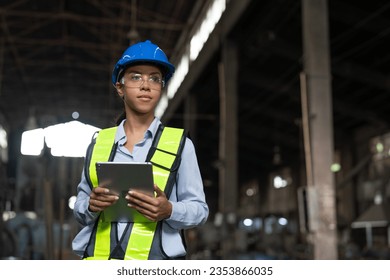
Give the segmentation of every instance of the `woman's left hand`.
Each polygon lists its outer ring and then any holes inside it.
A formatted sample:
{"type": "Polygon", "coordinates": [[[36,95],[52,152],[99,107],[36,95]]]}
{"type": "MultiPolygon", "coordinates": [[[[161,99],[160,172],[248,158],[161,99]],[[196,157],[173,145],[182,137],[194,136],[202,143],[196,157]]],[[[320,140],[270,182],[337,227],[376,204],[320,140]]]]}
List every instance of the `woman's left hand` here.
{"type": "Polygon", "coordinates": [[[125,198],[128,202],[128,206],[135,209],[143,215],[148,219],[154,222],[169,218],[172,212],[172,204],[168,200],[164,192],[156,185],[154,185],[154,188],[156,195],[155,197],[150,197],[152,196],[146,194],[139,191],[131,190],[128,193],[125,198]]]}

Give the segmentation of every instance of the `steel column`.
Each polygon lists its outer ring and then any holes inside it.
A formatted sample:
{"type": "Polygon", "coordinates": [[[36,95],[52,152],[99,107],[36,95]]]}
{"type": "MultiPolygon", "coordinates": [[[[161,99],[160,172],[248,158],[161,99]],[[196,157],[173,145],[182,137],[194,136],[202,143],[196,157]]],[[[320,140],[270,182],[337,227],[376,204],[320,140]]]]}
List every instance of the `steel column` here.
{"type": "Polygon", "coordinates": [[[237,171],[237,141],[238,137],[237,126],[237,67],[238,63],[237,58],[237,48],[230,42],[224,42],[222,45],[222,60],[219,65],[219,82],[220,104],[220,120],[219,143],[219,208],[224,217],[222,242],[221,246],[222,252],[222,258],[232,258],[231,253],[234,249],[232,246],[235,236],[238,188],[237,171]]]}
{"type": "Polygon", "coordinates": [[[302,82],[302,107],[304,123],[305,145],[307,174],[309,218],[309,223],[311,234],[309,236],[314,248],[313,259],[337,259],[337,232],[335,192],[334,176],[330,169],[333,159],[333,124],[330,58],[328,28],[328,0],[302,0],[304,64],[304,72],[302,82]]]}

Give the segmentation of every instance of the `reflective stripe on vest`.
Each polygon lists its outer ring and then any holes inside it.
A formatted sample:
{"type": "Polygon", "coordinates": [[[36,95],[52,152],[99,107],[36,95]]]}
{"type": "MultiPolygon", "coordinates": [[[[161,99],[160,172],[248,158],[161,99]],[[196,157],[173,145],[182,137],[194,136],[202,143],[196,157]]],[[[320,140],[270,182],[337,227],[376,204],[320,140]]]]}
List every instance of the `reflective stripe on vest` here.
{"type": "Polygon", "coordinates": [[[113,143],[114,142],[117,129],[117,127],[114,127],[100,130],[94,146],[93,152],[91,158],[91,163],[89,166],[89,173],[91,182],[94,188],[98,186],[98,182],[95,163],[98,162],[103,162],[108,161],[113,143]]]}
{"type": "MultiPolygon", "coordinates": [[[[168,180],[174,164],[181,144],[184,131],[183,129],[164,127],[156,148],[150,160],[153,165],[153,175],[154,183],[158,185],[163,192],[167,185],[168,180]]],[[[127,246],[124,259],[128,260],[133,259],[143,260],[148,259],[149,254],[157,226],[157,222],[149,222],[147,223],[134,223],[132,228],[130,237],[127,246]]],[[[95,164],[99,161],[108,161],[114,141],[117,127],[101,130],[98,135],[93,150],[89,167],[89,172],[90,180],[95,188],[98,186],[95,164]]],[[[111,222],[104,222],[100,216],[96,229],[95,245],[93,255],[84,259],[108,259],[112,249],[110,245],[112,240],[111,226],[111,222]]]]}
{"type": "MultiPolygon", "coordinates": [[[[115,138],[117,127],[114,127],[106,129],[100,130],[97,138],[94,147],[89,167],[89,176],[94,188],[98,186],[98,182],[95,163],[100,162],[108,161],[111,152],[111,148],[113,144],[115,138]]],[[[97,226],[97,231],[94,252],[95,259],[106,259],[110,252],[110,242],[105,242],[106,240],[110,240],[111,224],[103,221],[101,215],[99,218],[100,221],[97,226]]]]}
{"type": "MultiPolygon", "coordinates": [[[[165,190],[171,169],[175,160],[183,133],[183,129],[181,129],[166,127],[163,132],[160,138],[155,152],[150,161],[153,165],[153,173],[154,183],[163,191],[165,190]]],[[[148,257],[157,223],[135,223],[132,230],[125,254],[125,259],[141,259],[146,260],[148,257]]]]}

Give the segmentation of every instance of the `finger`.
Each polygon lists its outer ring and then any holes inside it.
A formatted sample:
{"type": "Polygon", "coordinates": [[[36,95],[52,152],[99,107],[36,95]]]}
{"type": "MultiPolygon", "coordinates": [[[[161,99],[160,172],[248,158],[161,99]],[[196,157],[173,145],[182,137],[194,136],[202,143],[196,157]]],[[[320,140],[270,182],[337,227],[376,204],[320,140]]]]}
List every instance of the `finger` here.
{"type": "Polygon", "coordinates": [[[96,201],[107,202],[112,202],[110,203],[117,201],[119,198],[119,196],[113,195],[98,195],[100,196],[93,197],[91,198],[98,200],[96,201]]]}
{"type": "Polygon", "coordinates": [[[170,203],[165,199],[157,198],[154,199],[152,204],[139,200],[133,197],[130,197],[128,206],[136,210],[146,217],[150,220],[155,221],[157,221],[170,217],[170,216],[172,212],[172,207],[170,203]]]}
{"type": "Polygon", "coordinates": [[[93,188],[93,190],[92,191],[97,194],[109,194],[110,192],[110,190],[108,188],[99,186],[100,187],[93,188]]]}
{"type": "Polygon", "coordinates": [[[155,183],[154,185],[154,189],[158,197],[159,196],[165,196],[165,194],[155,183]]]}
{"type": "Polygon", "coordinates": [[[149,217],[149,218],[153,220],[157,217],[159,216],[161,204],[159,200],[153,197],[151,201],[144,201],[133,197],[129,197],[128,202],[128,206],[135,209],[141,213],[142,214],[149,217]]]}
{"type": "Polygon", "coordinates": [[[92,199],[103,201],[114,201],[118,199],[120,197],[118,196],[113,194],[109,194],[103,193],[104,194],[99,193],[91,192],[90,197],[92,199]]]}
{"type": "Polygon", "coordinates": [[[91,198],[90,199],[89,204],[90,208],[93,208],[99,210],[97,211],[101,211],[115,203],[118,199],[118,197],[111,197],[110,199],[106,198],[107,199],[102,199],[102,197],[98,197],[97,199],[91,198]]]}
{"type": "Polygon", "coordinates": [[[96,200],[94,199],[89,203],[96,207],[103,208],[105,208],[112,205],[114,201],[106,201],[96,200]]]}
{"type": "Polygon", "coordinates": [[[154,205],[153,202],[154,201],[146,201],[135,197],[130,195],[126,196],[126,198],[128,202],[128,205],[131,207],[137,207],[137,211],[139,209],[144,209],[153,210],[154,205]]]}
{"type": "Polygon", "coordinates": [[[153,201],[155,198],[149,195],[142,192],[133,190],[129,190],[126,197],[133,198],[138,199],[136,200],[144,201],[148,203],[153,203],[153,201]]]}
{"type": "Polygon", "coordinates": [[[133,205],[128,204],[129,207],[134,209],[136,210],[148,219],[154,222],[158,221],[157,217],[158,217],[157,213],[150,211],[145,208],[141,207],[142,206],[135,204],[131,204],[133,205]]]}

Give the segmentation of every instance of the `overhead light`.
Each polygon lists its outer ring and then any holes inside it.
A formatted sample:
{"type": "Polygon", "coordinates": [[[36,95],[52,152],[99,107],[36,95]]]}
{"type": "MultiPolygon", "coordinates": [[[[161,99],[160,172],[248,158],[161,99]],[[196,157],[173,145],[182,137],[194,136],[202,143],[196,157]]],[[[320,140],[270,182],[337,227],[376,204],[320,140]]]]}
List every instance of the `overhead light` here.
{"type": "Polygon", "coordinates": [[[79,112],[76,111],[72,113],[72,118],[74,119],[78,119],[80,115],[79,112]]]}
{"type": "MultiPolygon", "coordinates": [[[[204,45],[207,41],[211,33],[219,21],[222,15],[226,8],[226,0],[214,0],[210,5],[207,11],[205,16],[194,33],[189,43],[189,47],[187,51],[183,54],[179,62],[175,72],[169,83],[167,90],[167,95],[169,99],[173,98],[183,81],[189,70],[190,63],[194,61],[198,56],[204,45]]],[[[162,103],[158,111],[159,115],[157,116],[161,116],[165,110],[168,104],[162,103]]]]}
{"type": "Polygon", "coordinates": [[[331,166],[331,171],[335,173],[340,171],[341,169],[341,165],[338,163],[333,163],[331,166]]]}
{"type": "Polygon", "coordinates": [[[281,176],[278,175],[273,178],[273,186],[278,189],[286,187],[288,185],[288,181],[281,177],[281,176]]]}
{"type": "Polygon", "coordinates": [[[189,70],[189,60],[188,55],[183,55],[178,65],[174,75],[171,80],[168,86],[167,93],[168,99],[172,99],[183,81],[189,70]]]}
{"type": "Polygon", "coordinates": [[[249,227],[253,225],[253,220],[249,218],[245,218],[243,221],[243,224],[247,227],[249,227]]]}
{"type": "Polygon", "coordinates": [[[377,153],[382,153],[384,151],[384,147],[383,143],[379,142],[376,144],[376,149],[377,153]]]}
{"type": "Polygon", "coordinates": [[[198,56],[204,45],[207,41],[210,35],[219,21],[222,15],[226,8],[226,0],[215,0],[210,6],[199,28],[192,38],[190,42],[190,58],[193,62],[198,56]]]}
{"type": "Polygon", "coordinates": [[[282,226],[284,226],[288,224],[288,220],[286,218],[282,217],[281,216],[278,220],[278,223],[282,226]]]}
{"type": "Polygon", "coordinates": [[[246,195],[250,197],[255,195],[256,193],[256,192],[254,188],[248,188],[246,191],[246,195]]]}

